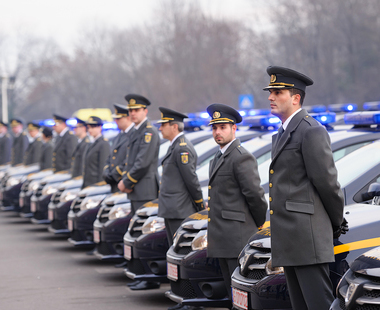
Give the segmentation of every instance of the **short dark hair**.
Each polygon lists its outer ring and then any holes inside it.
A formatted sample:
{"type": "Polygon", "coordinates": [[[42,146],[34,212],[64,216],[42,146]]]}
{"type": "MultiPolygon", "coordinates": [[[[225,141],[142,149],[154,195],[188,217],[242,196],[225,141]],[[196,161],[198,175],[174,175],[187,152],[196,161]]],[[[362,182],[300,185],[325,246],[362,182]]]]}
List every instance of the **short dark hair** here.
{"type": "Polygon", "coordinates": [[[289,91],[291,96],[299,94],[301,98],[300,99],[300,104],[302,107],[304,100],[305,96],[305,92],[299,89],[295,88],[293,88],[289,89],[289,91]]]}

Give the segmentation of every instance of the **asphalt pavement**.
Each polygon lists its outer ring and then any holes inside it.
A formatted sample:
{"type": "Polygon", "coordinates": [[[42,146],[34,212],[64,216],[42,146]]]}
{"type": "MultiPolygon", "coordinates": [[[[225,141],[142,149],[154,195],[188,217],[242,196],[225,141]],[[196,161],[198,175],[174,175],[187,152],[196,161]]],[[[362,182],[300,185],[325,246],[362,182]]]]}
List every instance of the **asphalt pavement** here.
{"type": "Polygon", "coordinates": [[[164,292],[170,289],[170,284],[162,284],[160,289],[144,291],[132,291],[125,286],[130,281],[124,274],[122,268],[115,268],[113,263],[107,263],[100,261],[95,257],[86,254],[88,250],[75,248],[67,241],[67,237],[55,236],[47,230],[46,226],[34,225],[27,219],[20,218],[15,212],[0,212],[0,309],[9,310],[17,309],[38,310],[50,309],[59,310],[84,310],[89,309],[93,310],[136,309],[165,309],[176,304],[164,296],[164,292]]]}

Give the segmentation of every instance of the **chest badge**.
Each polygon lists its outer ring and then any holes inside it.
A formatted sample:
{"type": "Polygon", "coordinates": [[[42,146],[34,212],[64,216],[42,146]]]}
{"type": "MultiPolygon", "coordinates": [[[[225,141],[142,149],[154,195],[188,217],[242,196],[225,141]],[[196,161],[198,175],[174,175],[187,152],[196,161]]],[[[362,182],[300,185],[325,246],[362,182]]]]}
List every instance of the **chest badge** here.
{"type": "Polygon", "coordinates": [[[188,152],[185,152],[181,153],[181,160],[182,164],[188,164],[189,160],[188,159],[188,152]]]}

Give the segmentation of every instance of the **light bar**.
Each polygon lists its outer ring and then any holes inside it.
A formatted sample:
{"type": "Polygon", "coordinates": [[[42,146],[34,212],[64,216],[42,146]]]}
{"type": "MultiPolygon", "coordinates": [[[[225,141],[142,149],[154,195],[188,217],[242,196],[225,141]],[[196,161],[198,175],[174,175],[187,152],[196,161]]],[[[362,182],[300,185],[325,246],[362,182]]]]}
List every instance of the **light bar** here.
{"type": "Polygon", "coordinates": [[[71,118],[67,120],[66,123],[67,125],[71,127],[75,127],[77,124],[77,120],[75,118],[71,118]]]}
{"type": "Polygon", "coordinates": [[[367,111],[376,111],[380,110],[380,101],[374,101],[370,102],[365,102],[363,105],[363,109],[367,111]]]}
{"type": "Polygon", "coordinates": [[[310,113],[309,115],[311,116],[318,121],[323,125],[328,125],[326,124],[334,123],[336,120],[336,113],[332,113],[327,112],[323,113],[310,113]]]}
{"type": "Polygon", "coordinates": [[[114,122],[106,122],[102,125],[102,129],[105,130],[117,130],[118,128],[116,123],[114,122]]]}
{"type": "Polygon", "coordinates": [[[273,115],[269,114],[270,115],[264,115],[248,116],[243,119],[242,126],[259,127],[278,127],[281,123],[280,119],[277,117],[273,115]]]}
{"type": "Polygon", "coordinates": [[[55,125],[55,121],[52,119],[45,119],[47,120],[43,120],[39,121],[39,125],[47,127],[51,127],[55,125]]]}
{"type": "Polygon", "coordinates": [[[253,109],[248,111],[248,115],[252,116],[257,115],[268,115],[270,114],[270,110],[268,109],[253,109]]]}
{"type": "Polygon", "coordinates": [[[380,124],[380,112],[370,111],[365,111],[363,112],[358,112],[346,114],[344,117],[344,120],[346,124],[360,125],[375,125],[380,124]]]}
{"type": "Polygon", "coordinates": [[[352,112],[357,111],[358,107],[357,108],[357,104],[353,103],[348,103],[344,104],[336,104],[330,105],[328,106],[328,110],[331,112],[352,112]]]}
{"type": "Polygon", "coordinates": [[[304,106],[303,108],[307,110],[308,112],[313,113],[320,113],[325,112],[327,111],[327,107],[324,105],[314,105],[312,106],[304,106]]]}

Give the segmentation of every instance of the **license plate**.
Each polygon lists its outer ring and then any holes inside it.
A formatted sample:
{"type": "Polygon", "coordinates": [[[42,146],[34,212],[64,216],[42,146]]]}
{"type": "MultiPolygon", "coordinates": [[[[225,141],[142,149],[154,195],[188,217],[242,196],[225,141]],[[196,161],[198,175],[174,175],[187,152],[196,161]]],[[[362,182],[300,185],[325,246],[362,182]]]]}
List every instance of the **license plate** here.
{"type": "Polygon", "coordinates": [[[33,212],[33,213],[37,211],[37,206],[35,201],[31,201],[31,202],[30,206],[31,212],[33,212]]]}
{"type": "Polygon", "coordinates": [[[19,206],[22,208],[24,205],[24,199],[23,198],[19,198],[19,206]]]}
{"type": "Polygon", "coordinates": [[[93,230],[93,241],[96,243],[100,243],[100,232],[96,230],[93,230]]]}
{"type": "Polygon", "coordinates": [[[54,211],[50,209],[48,211],[48,219],[51,221],[55,220],[54,219],[54,211]]]}
{"type": "Polygon", "coordinates": [[[167,262],[167,278],[173,281],[177,281],[178,279],[178,266],[174,264],[167,262]]]}
{"type": "Polygon", "coordinates": [[[71,231],[73,231],[73,221],[69,219],[68,220],[68,229],[71,231]]]}
{"type": "Polygon", "coordinates": [[[248,293],[237,289],[236,288],[232,288],[232,291],[233,305],[240,309],[243,309],[248,310],[248,293]]]}
{"type": "Polygon", "coordinates": [[[127,245],[124,244],[124,255],[125,259],[130,260],[132,259],[132,250],[131,246],[127,245]]]}

